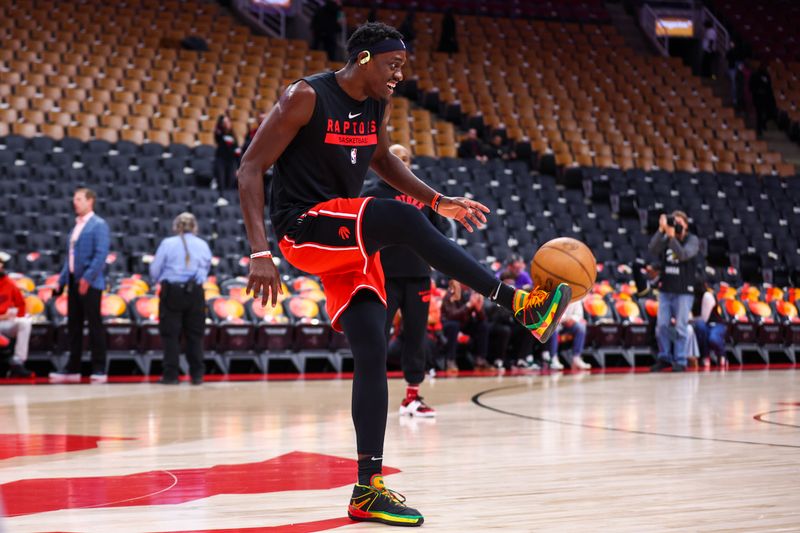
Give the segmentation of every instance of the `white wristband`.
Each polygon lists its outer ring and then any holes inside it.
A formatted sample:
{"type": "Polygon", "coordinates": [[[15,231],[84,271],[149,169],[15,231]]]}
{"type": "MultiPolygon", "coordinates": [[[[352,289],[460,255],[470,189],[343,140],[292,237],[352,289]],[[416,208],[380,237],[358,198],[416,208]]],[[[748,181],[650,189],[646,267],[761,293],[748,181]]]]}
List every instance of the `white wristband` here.
{"type": "Polygon", "coordinates": [[[270,251],[261,251],[250,254],[250,258],[252,259],[259,258],[261,257],[272,258],[272,255],[270,251]]]}

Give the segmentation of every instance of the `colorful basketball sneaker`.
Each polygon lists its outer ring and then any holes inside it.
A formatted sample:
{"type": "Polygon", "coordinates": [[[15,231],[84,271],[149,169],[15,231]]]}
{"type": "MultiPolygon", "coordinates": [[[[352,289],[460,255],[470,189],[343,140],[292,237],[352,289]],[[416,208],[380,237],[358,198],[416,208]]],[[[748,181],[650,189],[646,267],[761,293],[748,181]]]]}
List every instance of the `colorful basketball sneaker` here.
{"type": "Polygon", "coordinates": [[[436,413],[435,409],[426,404],[421,396],[417,396],[412,398],[408,397],[403,400],[399,409],[399,415],[408,415],[423,418],[430,418],[435,417],[436,413]]]}
{"type": "Polygon", "coordinates": [[[515,319],[529,330],[538,341],[545,344],[555,330],[563,313],[571,300],[571,288],[567,284],[561,283],[551,293],[537,288],[529,292],[517,290],[514,296],[513,307],[515,319]]]}
{"type": "Polygon", "coordinates": [[[348,515],[352,520],[378,522],[389,525],[411,527],[421,526],[425,520],[417,510],[405,506],[405,497],[398,493],[386,488],[382,476],[376,473],[372,478],[369,486],[356,484],[354,488],[348,511],[348,515]]]}

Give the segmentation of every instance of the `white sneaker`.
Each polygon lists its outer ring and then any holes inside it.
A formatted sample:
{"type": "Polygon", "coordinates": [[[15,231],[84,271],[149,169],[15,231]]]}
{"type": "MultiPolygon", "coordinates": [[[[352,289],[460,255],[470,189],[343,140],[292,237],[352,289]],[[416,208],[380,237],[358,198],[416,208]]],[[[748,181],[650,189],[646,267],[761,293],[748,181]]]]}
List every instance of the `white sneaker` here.
{"type": "Polygon", "coordinates": [[[564,369],[564,367],[559,358],[557,355],[553,355],[550,361],[550,369],[553,370],[559,371],[564,369]]]}
{"type": "Polygon", "coordinates": [[[51,372],[48,377],[51,382],[58,383],[79,383],[81,380],[81,373],[51,372]]]}
{"type": "Polygon", "coordinates": [[[412,400],[404,399],[401,403],[399,410],[399,415],[408,415],[423,418],[431,418],[436,416],[436,410],[424,403],[422,397],[418,397],[412,400]]]}
{"type": "Polygon", "coordinates": [[[584,361],[581,356],[577,355],[572,358],[572,369],[589,370],[592,368],[590,364],[584,361]]]}
{"type": "Polygon", "coordinates": [[[108,379],[108,378],[107,374],[91,374],[90,379],[91,383],[96,383],[100,384],[103,383],[107,383],[108,379]]]}

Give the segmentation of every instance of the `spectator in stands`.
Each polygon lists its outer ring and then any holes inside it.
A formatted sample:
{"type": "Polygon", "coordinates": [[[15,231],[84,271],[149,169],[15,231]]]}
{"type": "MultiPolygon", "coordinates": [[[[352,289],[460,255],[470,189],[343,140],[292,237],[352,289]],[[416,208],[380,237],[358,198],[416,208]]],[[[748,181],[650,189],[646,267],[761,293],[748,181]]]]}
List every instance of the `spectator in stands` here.
{"type": "Polygon", "coordinates": [[[92,368],[91,381],[95,383],[103,383],[107,381],[106,368],[106,335],[101,316],[101,303],[102,293],[105,288],[104,267],[109,252],[110,236],[109,227],[105,220],[94,213],[96,194],[92,189],[80,188],[75,191],[73,198],[73,205],[76,215],[76,224],[70,234],[68,245],[68,256],[59,275],[57,295],[62,293],[68,286],[68,330],[70,353],[65,371],[54,372],[50,374],[51,380],[58,382],[78,382],[81,378],[81,363],[84,335],[83,330],[84,322],[88,321],[92,368]]]}
{"type": "Polygon", "coordinates": [[[523,289],[528,290],[533,286],[533,282],[530,276],[526,270],[526,263],[519,254],[511,254],[507,260],[504,269],[497,273],[498,279],[503,279],[507,273],[512,280],[513,278],[513,285],[518,289],[523,289]]]}
{"type": "Polygon", "coordinates": [[[702,65],[701,70],[702,76],[706,77],[715,78],[714,59],[716,54],[717,38],[717,32],[711,20],[707,20],[704,24],[704,31],[701,44],[702,48],[702,65]]]}
{"type": "Polygon", "coordinates": [[[586,320],[582,301],[571,302],[561,319],[557,332],[550,339],[547,348],[542,355],[544,360],[549,360],[551,370],[563,370],[563,365],[559,358],[559,335],[568,333],[572,338],[572,345],[569,354],[565,354],[565,360],[569,361],[573,370],[586,370],[591,369],[591,365],[582,360],[582,352],[585,346],[586,330],[586,320]]]}
{"type": "Polygon", "coordinates": [[[656,332],[659,349],[658,358],[651,371],[658,372],[670,367],[677,372],[685,371],[687,365],[688,323],[696,280],[696,259],[699,249],[699,239],[688,231],[688,217],[683,211],[675,211],[669,216],[661,214],[658,231],[652,237],[649,247],[650,253],[660,261],[659,304],[656,332]],[[671,320],[675,318],[674,335],[671,329],[671,320]]]}
{"type": "Polygon", "coordinates": [[[738,64],[738,65],[735,77],[736,91],[736,110],[749,115],[748,107],[752,100],[752,97],[750,93],[750,86],[751,72],[747,62],[743,61],[738,64]]]}
{"type": "Polygon", "coordinates": [[[442,21],[442,26],[438,51],[450,54],[458,53],[459,47],[457,37],[457,30],[455,17],[454,17],[452,8],[448,8],[445,12],[442,21]]]}
{"type": "MultiPolygon", "coordinates": [[[[424,417],[435,417],[435,410],[424,402],[418,391],[425,375],[425,354],[423,343],[426,336],[426,329],[431,293],[431,267],[411,250],[402,246],[391,246],[381,250],[381,262],[384,270],[387,308],[386,334],[388,338],[395,315],[399,309],[403,318],[403,333],[401,339],[401,364],[407,384],[406,397],[401,401],[400,414],[424,417]]],[[[430,221],[444,234],[449,228],[449,224],[429,207],[400,192],[383,180],[378,179],[372,186],[365,188],[361,195],[379,198],[389,198],[410,204],[421,210],[430,221]]],[[[407,168],[411,168],[411,154],[407,148],[398,144],[389,147],[390,152],[399,158],[407,168]]]]}
{"type": "Polygon", "coordinates": [[[470,337],[470,345],[474,358],[474,367],[479,370],[491,368],[487,359],[489,326],[484,306],[484,296],[472,290],[452,279],[449,283],[448,292],[442,304],[442,317],[444,334],[447,340],[446,357],[447,361],[455,361],[459,332],[466,334],[470,337]]]}
{"type": "Polygon", "coordinates": [[[513,153],[510,146],[504,142],[503,138],[500,134],[495,134],[486,148],[486,154],[490,160],[491,159],[511,160],[516,158],[516,154],[513,153]]]}
{"type": "Polygon", "coordinates": [[[728,51],[726,52],[727,70],[730,83],[730,88],[732,101],[734,108],[738,108],[738,94],[736,78],[739,65],[742,61],[741,53],[739,47],[737,47],[735,41],[731,40],[730,42],[728,51]]]}
{"type": "Polygon", "coordinates": [[[313,36],[312,49],[325,51],[330,61],[337,61],[337,42],[341,32],[344,13],[341,7],[341,0],[327,0],[324,4],[317,9],[312,19],[312,32],[313,36]]]}
{"type": "Polygon", "coordinates": [[[24,367],[28,355],[29,343],[32,326],[31,320],[26,314],[26,307],[24,298],[20,290],[6,272],[5,265],[10,259],[9,254],[0,251],[0,334],[16,338],[13,356],[6,377],[15,378],[29,378],[33,373],[24,367]]]}
{"type": "Polygon", "coordinates": [[[211,252],[207,243],[197,236],[198,228],[197,220],[193,214],[185,212],[177,216],[172,224],[175,235],[162,241],[150,266],[151,281],[161,283],[159,307],[159,328],[164,349],[163,373],[160,383],[167,385],[178,384],[180,341],[182,332],[186,341],[186,357],[189,364],[192,385],[203,384],[204,368],[202,344],[205,322],[205,306],[203,284],[206,280],[211,262],[211,252]]]}
{"type": "MultiPolygon", "coordinates": [[[[534,342],[529,332],[516,321],[511,313],[500,306],[492,305],[487,312],[490,324],[489,337],[489,352],[495,355],[495,366],[499,368],[508,368],[515,367],[530,370],[539,370],[540,366],[535,363],[532,353],[534,342]]],[[[512,272],[505,270],[500,273],[500,281],[512,285],[516,284],[518,277],[512,272]]]]}
{"type": "Polygon", "coordinates": [[[467,133],[467,136],[461,142],[458,149],[458,157],[464,159],[475,159],[485,163],[488,159],[484,152],[482,144],[478,137],[477,130],[474,128],[470,128],[467,133]]]}
{"type": "Polygon", "coordinates": [[[711,361],[710,356],[713,354],[719,367],[724,369],[727,365],[725,338],[727,331],[727,326],[718,311],[718,302],[709,278],[704,283],[699,284],[695,292],[693,311],[695,317],[693,325],[702,362],[703,368],[710,369],[711,361]]]}
{"type": "Polygon", "coordinates": [[[757,126],[757,133],[760,138],[766,128],[767,122],[774,114],[776,105],[770,76],[766,64],[762,62],[756,71],[751,75],[749,86],[755,109],[757,126]]]}
{"type": "Polygon", "coordinates": [[[236,188],[236,172],[237,152],[239,145],[232,127],[230,119],[227,114],[219,117],[214,131],[215,141],[217,146],[215,154],[214,167],[214,174],[219,190],[230,190],[236,188]]]}

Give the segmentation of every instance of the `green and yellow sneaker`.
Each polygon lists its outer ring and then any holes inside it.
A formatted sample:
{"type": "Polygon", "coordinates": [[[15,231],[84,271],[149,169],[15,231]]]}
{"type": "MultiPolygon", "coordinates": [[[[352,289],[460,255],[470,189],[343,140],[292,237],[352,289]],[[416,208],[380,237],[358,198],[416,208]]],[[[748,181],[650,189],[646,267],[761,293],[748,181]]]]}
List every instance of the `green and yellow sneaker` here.
{"type": "Polygon", "coordinates": [[[376,473],[372,478],[369,486],[355,484],[352,497],[348,509],[348,515],[352,520],[378,522],[389,525],[398,526],[415,527],[423,524],[425,518],[416,510],[405,506],[405,498],[400,494],[386,488],[382,476],[376,473]]]}
{"type": "Polygon", "coordinates": [[[517,290],[514,296],[513,307],[515,319],[529,330],[539,342],[545,343],[555,330],[563,313],[571,300],[571,288],[566,283],[560,283],[551,293],[537,288],[529,292],[517,290]]]}

